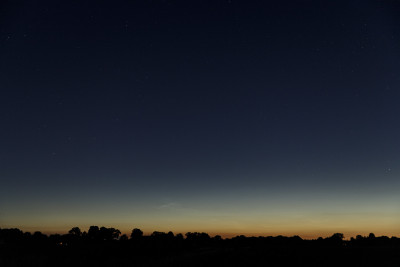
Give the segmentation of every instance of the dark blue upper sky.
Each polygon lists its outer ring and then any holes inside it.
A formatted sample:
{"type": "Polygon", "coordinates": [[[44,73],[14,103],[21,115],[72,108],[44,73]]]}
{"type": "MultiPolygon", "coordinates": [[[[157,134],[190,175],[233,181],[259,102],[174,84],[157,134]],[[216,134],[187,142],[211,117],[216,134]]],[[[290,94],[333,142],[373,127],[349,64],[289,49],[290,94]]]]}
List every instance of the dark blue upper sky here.
{"type": "MultiPolygon", "coordinates": [[[[184,229],[179,224],[192,225],[193,231],[208,222],[207,230],[216,232],[233,231],[272,233],[280,231],[254,225],[247,229],[248,221],[229,224],[244,211],[255,211],[249,221],[274,225],[262,216],[278,216],[272,210],[286,211],[290,218],[294,211],[321,219],[316,225],[329,225],[329,215],[321,215],[320,209],[344,216],[343,207],[350,205],[349,212],[363,210],[372,218],[380,217],[373,212],[389,207],[385,215],[389,222],[400,220],[399,210],[391,208],[399,187],[400,115],[400,4],[395,1],[233,1],[140,1],[108,2],[6,1],[1,4],[0,27],[0,179],[0,224],[31,229],[62,229],[81,224],[112,223],[122,228],[137,220],[145,227],[184,229]],[[220,219],[213,227],[216,213],[230,210],[229,219],[220,219]],[[137,207],[129,218],[124,217],[125,207],[137,207]],[[186,218],[206,214],[191,224],[186,218]],[[164,208],[172,209],[180,215],[168,215],[164,208]],[[294,203],[305,203],[296,209],[294,203]],[[368,200],[377,205],[373,210],[368,200]]],[[[309,232],[306,222],[298,231],[309,232]]],[[[288,226],[280,232],[297,231],[288,226]]],[[[378,227],[391,227],[377,222],[378,227]]]]}

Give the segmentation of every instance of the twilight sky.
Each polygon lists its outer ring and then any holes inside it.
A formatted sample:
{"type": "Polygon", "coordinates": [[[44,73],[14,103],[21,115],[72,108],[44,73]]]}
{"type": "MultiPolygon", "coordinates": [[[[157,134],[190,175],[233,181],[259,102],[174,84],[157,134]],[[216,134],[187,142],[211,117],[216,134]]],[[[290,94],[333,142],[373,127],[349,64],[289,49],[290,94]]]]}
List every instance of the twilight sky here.
{"type": "Polygon", "coordinates": [[[154,231],[205,231],[211,234],[234,235],[299,235],[303,237],[327,236],[340,231],[348,237],[358,234],[400,235],[400,2],[387,0],[368,1],[111,1],[107,3],[95,1],[3,1],[0,10],[0,227],[17,227],[26,231],[65,232],[75,225],[85,229],[92,225],[115,227],[126,233],[137,226],[147,233],[154,231]]]}

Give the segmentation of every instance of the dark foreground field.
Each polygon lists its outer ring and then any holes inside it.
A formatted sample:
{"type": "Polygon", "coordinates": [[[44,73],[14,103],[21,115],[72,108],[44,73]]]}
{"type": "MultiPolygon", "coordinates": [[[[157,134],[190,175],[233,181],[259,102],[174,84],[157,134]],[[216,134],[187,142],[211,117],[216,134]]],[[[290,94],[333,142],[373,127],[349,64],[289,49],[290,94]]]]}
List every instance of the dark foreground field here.
{"type": "Polygon", "coordinates": [[[185,238],[181,235],[175,235],[168,233],[155,232],[151,236],[133,235],[129,239],[125,236],[117,238],[102,236],[95,238],[82,234],[55,235],[48,237],[40,234],[28,235],[23,235],[18,238],[4,235],[0,245],[0,266],[4,267],[11,266],[400,266],[400,239],[374,236],[353,238],[349,241],[344,241],[342,234],[336,234],[329,238],[313,240],[304,240],[298,237],[248,237],[240,236],[230,239],[223,239],[217,236],[213,238],[204,233],[188,233],[185,238]]]}

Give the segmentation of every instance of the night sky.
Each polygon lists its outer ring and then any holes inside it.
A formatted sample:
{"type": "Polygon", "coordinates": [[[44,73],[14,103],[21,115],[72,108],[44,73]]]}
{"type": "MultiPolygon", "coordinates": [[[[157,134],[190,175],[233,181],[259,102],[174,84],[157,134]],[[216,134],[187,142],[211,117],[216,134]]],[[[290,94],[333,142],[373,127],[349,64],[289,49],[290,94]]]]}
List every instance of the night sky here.
{"type": "Polygon", "coordinates": [[[400,236],[400,1],[168,1],[63,1],[3,1],[0,5],[0,228],[17,227],[23,230],[65,233],[75,225],[85,230],[91,225],[115,227],[126,233],[137,227],[146,232],[171,230],[175,233],[200,231],[227,236],[242,234],[251,235],[299,235],[303,237],[327,236],[340,231],[347,237],[373,232],[378,235],[400,236]]]}

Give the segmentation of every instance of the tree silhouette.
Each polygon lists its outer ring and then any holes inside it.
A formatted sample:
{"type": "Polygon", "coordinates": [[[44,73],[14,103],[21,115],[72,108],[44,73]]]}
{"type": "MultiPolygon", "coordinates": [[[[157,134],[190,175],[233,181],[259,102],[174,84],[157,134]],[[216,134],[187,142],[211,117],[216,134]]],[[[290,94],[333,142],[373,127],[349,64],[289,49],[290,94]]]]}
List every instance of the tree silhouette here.
{"type": "Polygon", "coordinates": [[[184,235],[186,235],[186,239],[189,240],[209,240],[210,238],[210,237],[207,233],[201,232],[203,233],[195,232],[189,232],[184,235]]]}
{"type": "Polygon", "coordinates": [[[336,233],[334,234],[329,238],[335,240],[340,240],[341,242],[344,238],[344,237],[343,233],[336,233]]]}
{"type": "Polygon", "coordinates": [[[215,235],[217,236],[214,236],[214,240],[219,241],[223,240],[221,239],[223,238],[219,235],[215,235]]]}
{"type": "Polygon", "coordinates": [[[82,235],[82,233],[79,227],[73,227],[68,233],[72,235],[77,237],[81,237],[82,235]]]}
{"type": "Polygon", "coordinates": [[[172,231],[169,231],[167,234],[167,235],[169,239],[173,239],[174,237],[174,235],[172,231]]]}
{"type": "Polygon", "coordinates": [[[374,233],[370,233],[368,237],[370,239],[375,239],[376,238],[374,233]]]}
{"type": "Polygon", "coordinates": [[[112,228],[101,227],[99,230],[99,236],[101,240],[105,240],[109,241],[111,240],[118,239],[118,238],[121,233],[118,229],[112,228]]]}
{"type": "Polygon", "coordinates": [[[180,233],[179,233],[175,236],[176,240],[180,240],[180,241],[184,240],[184,238],[182,234],[180,233]]]}
{"type": "Polygon", "coordinates": [[[24,236],[24,234],[21,230],[16,228],[11,228],[13,229],[0,229],[0,241],[4,242],[5,243],[11,243],[18,242],[22,240],[24,236]]]}
{"type": "Polygon", "coordinates": [[[334,233],[332,236],[327,238],[326,240],[332,245],[339,246],[343,244],[343,241],[344,237],[343,233],[334,233]]]}
{"type": "Polygon", "coordinates": [[[87,234],[88,238],[92,240],[98,240],[99,238],[99,233],[100,231],[98,226],[90,226],[90,227],[87,234]]]}
{"type": "Polygon", "coordinates": [[[136,228],[134,228],[131,233],[130,238],[136,240],[141,239],[143,237],[143,233],[140,229],[136,228]]]}
{"type": "Polygon", "coordinates": [[[193,245],[202,245],[206,244],[211,240],[210,236],[206,233],[202,232],[203,233],[195,232],[189,232],[185,234],[186,238],[186,241],[192,244],[193,245]]]}

